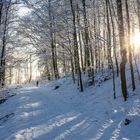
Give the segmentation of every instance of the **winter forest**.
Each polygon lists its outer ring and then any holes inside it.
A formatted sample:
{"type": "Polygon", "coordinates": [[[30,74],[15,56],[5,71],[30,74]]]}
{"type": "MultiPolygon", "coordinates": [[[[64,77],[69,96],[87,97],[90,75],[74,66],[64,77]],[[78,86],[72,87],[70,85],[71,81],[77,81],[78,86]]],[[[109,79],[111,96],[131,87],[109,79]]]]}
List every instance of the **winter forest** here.
{"type": "Polygon", "coordinates": [[[140,47],[140,0],[0,0],[0,140],[140,140],[140,47]]]}

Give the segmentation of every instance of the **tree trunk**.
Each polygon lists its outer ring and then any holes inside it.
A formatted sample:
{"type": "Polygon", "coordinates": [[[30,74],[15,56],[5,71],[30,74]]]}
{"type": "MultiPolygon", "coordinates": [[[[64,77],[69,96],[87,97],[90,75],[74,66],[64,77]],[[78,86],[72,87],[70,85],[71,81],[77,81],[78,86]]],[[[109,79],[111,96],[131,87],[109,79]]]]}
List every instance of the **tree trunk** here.
{"type": "Polygon", "coordinates": [[[47,1],[49,2],[49,13],[50,27],[50,32],[51,42],[51,46],[52,60],[53,72],[55,79],[58,79],[59,77],[57,64],[57,60],[56,47],[55,39],[55,35],[53,31],[53,21],[54,19],[52,15],[52,12],[51,7],[52,9],[51,4],[51,0],[47,1]]]}
{"type": "Polygon", "coordinates": [[[116,0],[117,4],[117,13],[118,19],[119,23],[118,21],[119,32],[120,46],[121,60],[120,69],[121,83],[121,87],[123,96],[125,101],[126,101],[128,96],[127,89],[126,78],[126,74],[125,70],[127,59],[127,51],[124,44],[125,44],[125,38],[124,31],[123,20],[122,5],[122,1],[120,0],[116,0]]]}
{"type": "Polygon", "coordinates": [[[133,67],[132,59],[132,55],[131,42],[130,28],[130,20],[129,13],[128,4],[127,0],[125,0],[126,10],[127,21],[128,27],[128,43],[129,57],[129,61],[130,65],[131,75],[132,89],[134,91],[136,87],[135,86],[134,72],[133,67]]]}
{"type": "Polygon", "coordinates": [[[113,85],[113,91],[114,93],[113,92],[114,98],[115,100],[116,98],[116,93],[115,89],[116,89],[115,85],[115,81],[114,68],[112,59],[111,54],[111,33],[110,26],[109,13],[109,9],[108,11],[109,5],[109,0],[106,0],[106,8],[107,20],[107,24],[108,34],[107,38],[108,36],[107,42],[108,40],[108,58],[110,63],[108,64],[111,66],[109,66],[112,70],[113,85]]]}
{"type": "Polygon", "coordinates": [[[119,68],[117,56],[116,51],[116,38],[115,31],[115,27],[112,15],[111,5],[110,1],[108,1],[109,3],[109,8],[111,20],[112,26],[113,42],[113,50],[115,59],[116,69],[117,76],[119,76],[119,68]]]}
{"type": "Polygon", "coordinates": [[[84,21],[84,27],[85,41],[85,51],[86,63],[86,67],[89,67],[90,65],[90,60],[89,47],[89,38],[88,25],[87,16],[86,11],[86,7],[85,0],[82,0],[83,7],[84,21]]]}
{"type": "Polygon", "coordinates": [[[78,69],[75,71],[78,71],[80,87],[80,91],[83,92],[83,87],[82,78],[82,74],[80,69],[79,58],[78,46],[77,39],[76,26],[76,22],[75,11],[73,5],[73,0],[70,0],[71,8],[73,19],[73,31],[74,45],[75,55],[76,53],[75,60],[76,60],[75,64],[77,65],[76,69],[78,69]]]}

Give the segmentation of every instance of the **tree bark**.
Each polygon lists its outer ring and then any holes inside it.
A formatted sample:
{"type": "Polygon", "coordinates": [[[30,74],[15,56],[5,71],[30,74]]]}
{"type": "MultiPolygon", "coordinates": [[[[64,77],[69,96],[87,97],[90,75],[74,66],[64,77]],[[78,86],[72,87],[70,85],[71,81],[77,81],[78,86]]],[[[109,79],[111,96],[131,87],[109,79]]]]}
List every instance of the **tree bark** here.
{"type": "Polygon", "coordinates": [[[76,69],[78,69],[75,71],[78,71],[79,79],[80,87],[80,91],[83,92],[83,87],[82,78],[82,74],[80,69],[79,58],[78,46],[77,39],[76,26],[76,22],[75,11],[73,5],[73,0],[70,0],[72,14],[73,20],[73,33],[74,45],[75,55],[76,53],[75,60],[76,60],[75,64],[77,65],[76,69]]]}
{"type": "Polygon", "coordinates": [[[127,52],[126,48],[124,44],[125,44],[125,38],[124,29],[123,20],[122,5],[122,1],[120,0],[116,0],[117,4],[117,10],[118,22],[119,20],[118,24],[119,32],[120,48],[121,59],[120,70],[121,84],[122,94],[124,98],[125,102],[127,100],[128,96],[127,89],[126,78],[126,74],[125,70],[127,59],[127,52]]]}
{"type": "Polygon", "coordinates": [[[136,87],[135,86],[134,72],[133,67],[132,59],[132,55],[131,42],[130,29],[130,20],[129,13],[128,4],[127,0],[125,0],[126,10],[127,21],[128,29],[128,43],[129,57],[129,61],[130,65],[131,75],[132,89],[134,91],[136,87]]]}

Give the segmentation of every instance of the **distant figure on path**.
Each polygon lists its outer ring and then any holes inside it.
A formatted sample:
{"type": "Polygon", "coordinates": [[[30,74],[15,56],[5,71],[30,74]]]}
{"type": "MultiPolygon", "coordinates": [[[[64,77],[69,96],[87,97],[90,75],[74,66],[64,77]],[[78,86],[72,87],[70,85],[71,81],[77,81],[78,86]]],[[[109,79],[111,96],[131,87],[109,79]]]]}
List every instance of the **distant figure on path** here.
{"type": "Polygon", "coordinates": [[[36,82],[36,86],[38,87],[39,83],[38,79],[36,82]]]}

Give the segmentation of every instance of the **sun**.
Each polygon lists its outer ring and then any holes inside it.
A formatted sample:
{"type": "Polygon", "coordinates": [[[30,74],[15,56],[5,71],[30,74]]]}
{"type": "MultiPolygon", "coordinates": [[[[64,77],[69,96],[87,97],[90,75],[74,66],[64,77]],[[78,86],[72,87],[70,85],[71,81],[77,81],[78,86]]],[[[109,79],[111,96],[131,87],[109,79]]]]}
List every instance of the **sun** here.
{"type": "Polygon", "coordinates": [[[140,47],[140,32],[136,32],[138,33],[135,33],[133,37],[133,41],[134,47],[140,47]]]}

